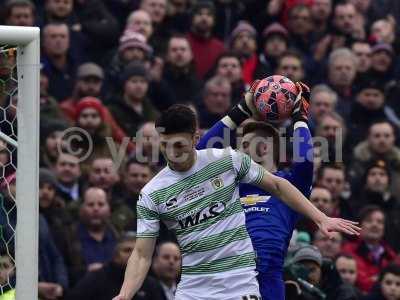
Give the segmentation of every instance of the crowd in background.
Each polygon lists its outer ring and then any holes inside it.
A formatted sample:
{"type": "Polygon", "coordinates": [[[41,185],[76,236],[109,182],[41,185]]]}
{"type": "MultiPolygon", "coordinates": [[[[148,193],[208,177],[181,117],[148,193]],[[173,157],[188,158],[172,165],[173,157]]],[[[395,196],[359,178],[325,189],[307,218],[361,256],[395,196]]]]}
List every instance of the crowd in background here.
{"type": "MultiPolygon", "coordinates": [[[[288,299],[337,299],[400,300],[400,150],[399,146],[400,114],[400,40],[397,30],[400,19],[400,1],[396,0],[140,0],[0,0],[1,25],[39,26],[41,31],[40,102],[40,143],[39,298],[43,300],[62,299],[109,299],[118,294],[128,257],[135,245],[136,203],[140,190],[165,164],[157,149],[158,142],[154,122],[163,110],[176,103],[190,104],[198,116],[199,131],[203,133],[224,116],[241,98],[253,80],[278,73],[296,82],[302,81],[311,87],[310,128],[314,137],[324,138],[325,143],[315,146],[315,184],[310,200],[329,216],[359,220],[362,231],[360,238],[351,239],[338,233],[333,239],[328,239],[310,222],[302,219],[291,241],[285,275],[288,299]],[[70,127],[80,128],[80,138],[67,145],[75,151],[58,151],[65,146],[63,132],[70,127]],[[115,153],[123,154],[121,161],[116,161],[115,153]],[[358,297],[349,298],[355,291],[358,297]],[[82,153],[89,153],[83,160],[82,153]]],[[[0,151],[2,169],[0,222],[2,235],[0,263],[0,300],[15,284],[12,243],[13,229],[16,223],[15,190],[15,151],[2,145],[0,151]]],[[[162,230],[149,275],[135,299],[173,299],[180,270],[180,251],[171,232],[162,230]]],[[[0,126],[1,131],[12,136],[16,133],[15,110],[18,98],[5,94],[3,84],[0,96],[2,110],[0,126]]],[[[16,57],[2,55],[0,72],[1,82],[8,82],[16,57]]]]}

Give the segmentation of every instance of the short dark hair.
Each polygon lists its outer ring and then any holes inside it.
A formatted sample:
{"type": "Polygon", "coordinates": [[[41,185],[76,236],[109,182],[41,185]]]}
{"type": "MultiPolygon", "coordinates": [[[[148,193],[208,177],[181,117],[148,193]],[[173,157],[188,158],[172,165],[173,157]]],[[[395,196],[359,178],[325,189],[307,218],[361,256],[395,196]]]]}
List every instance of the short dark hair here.
{"type": "Polygon", "coordinates": [[[284,58],[288,57],[292,57],[298,59],[300,62],[302,68],[304,69],[304,59],[301,53],[295,50],[291,49],[292,50],[288,50],[282,54],[278,61],[278,66],[277,64],[278,68],[284,58]]]}
{"type": "Polygon", "coordinates": [[[372,214],[375,212],[380,212],[386,217],[384,210],[379,206],[377,205],[367,205],[361,209],[359,214],[358,216],[359,222],[360,224],[372,214]]]}
{"type": "Polygon", "coordinates": [[[400,276],[400,266],[397,264],[394,263],[390,264],[383,269],[379,275],[378,281],[381,282],[386,274],[394,274],[396,276],[400,276]]]}
{"type": "Polygon", "coordinates": [[[142,162],[138,160],[135,156],[131,156],[126,162],[125,167],[125,172],[127,172],[132,164],[137,164],[142,166],[145,167],[149,168],[151,171],[151,169],[150,165],[146,162],[142,162]]]}
{"type": "Polygon", "coordinates": [[[316,180],[317,182],[321,180],[323,176],[326,169],[330,169],[339,170],[345,173],[345,168],[343,164],[339,163],[322,163],[317,172],[316,180]]]}
{"type": "Polygon", "coordinates": [[[254,121],[256,122],[250,122],[246,124],[243,128],[243,136],[249,133],[254,133],[258,136],[260,136],[264,138],[272,138],[273,140],[273,158],[276,165],[280,164],[279,163],[280,145],[279,132],[271,125],[264,122],[254,121]]]}
{"type": "Polygon", "coordinates": [[[220,56],[219,55],[216,61],[215,65],[217,68],[219,64],[222,59],[227,58],[236,58],[239,62],[241,66],[241,60],[239,54],[233,51],[225,51],[227,52],[223,52],[220,56]]]}
{"type": "Polygon", "coordinates": [[[155,250],[153,256],[154,258],[159,256],[160,252],[161,249],[163,245],[168,244],[174,244],[179,250],[180,248],[179,246],[175,241],[171,240],[165,240],[163,241],[162,241],[156,245],[155,250]]]}
{"type": "Polygon", "coordinates": [[[161,115],[157,120],[155,124],[156,129],[160,128],[163,131],[159,132],[163,134],[188,133],[195,135],[197,128],[197,123],[196,116],[193,110],[189,106],[181,104],[175,104],[170,107],[165,111],[161,115]]]}
{"type": "Polygon", "coordinates": [[[334,259],[334,263],[336,263],[338,259],[343,257],[344,258],[348,259],[355,260],[355,257],[353,255],[346,253],[339,253],[334,259]]]}

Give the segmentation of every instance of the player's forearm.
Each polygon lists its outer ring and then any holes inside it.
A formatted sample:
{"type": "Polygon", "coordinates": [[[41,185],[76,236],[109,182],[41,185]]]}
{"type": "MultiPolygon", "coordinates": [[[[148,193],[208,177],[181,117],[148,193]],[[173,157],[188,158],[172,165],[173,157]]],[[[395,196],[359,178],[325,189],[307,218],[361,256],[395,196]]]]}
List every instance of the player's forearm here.
{"type": "Polygon", "coordinates": [[[299,190],[288,181],[285,178],[275,177],[274,191],[271,192],[283,201],[294,210],[303,215],[309,218],[317,224],[320,224],[325,217],[326,219],[326,215],[315,207],[299,190]]]}
{"type": "Polygon", "coordinates": [[[151,261],[148,257],[141,256],[138,252],[134,250],[128,261],[127,267],[125,272],[125,276],[124,281],[120,293],[122,295],[127,299],[131,299],[141,287],[148,271],[150,267],[151,261]]]}

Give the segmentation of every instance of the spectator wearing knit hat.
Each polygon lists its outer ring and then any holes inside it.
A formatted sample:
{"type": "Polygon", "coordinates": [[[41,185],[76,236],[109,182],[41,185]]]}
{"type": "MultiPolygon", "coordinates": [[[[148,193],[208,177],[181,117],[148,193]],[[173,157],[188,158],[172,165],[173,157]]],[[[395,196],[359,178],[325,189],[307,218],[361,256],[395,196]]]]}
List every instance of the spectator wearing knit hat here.
{"type": "Polygon", "coordinates": [[[134,63],[127,66],[123,74],[122,81],[123,90],[122,97],[113,99],[110,101],[109,108],[112,114],[119,124],[130,137],[135,137],[139,126],[147,121],[153,121],[158,117],[158,112],[151,103],[148,97],[149,77],[149,73],[143,65],[134,63]]]}
{"type": "Polygon", "coordinates": [[[255,71],[254,78],[263,78],[273,73],[276,68],[278,64],[279,58],[287,51],[288,47],[288,42],[289,34],[285,27],[278,23],[273,23],[265,28],[262,33],[261,45],[260,54],[258,58],[258,63],[255,71]]]}
{"type": "Polygon", "coordinates": [[[200,79],[203,79],[207,72],[211,70],[216,60],[221,53],[224,52],[224,47],[223,42],[213,36],[213,29],[215,25],[215,7],[212,1],[207,0],[205,1],[200,1],[193,6],[192,13],[191,32],[187,35],[194,55],[194,60],[197,74],[200,79]]]}
{"type": "Polygon", "coordinates": [[[249,23],[241,20],[231,33],[230,48],[239,55],[242,65],[242,76],[245,83],[250,85],[254,79],[254,74],[257,64],[257,33],[254,27],[249,23]]]}
{"type": "Polygon", "coordinates": [[[55,166],[56,162],[59,152],[59,148],[61,141],[62,132],[68,128],[68,124],[62,120],[57,120],[50,119],[41,121],[40,128],[40,166],[45,167],[51,169],[55,166]]]}

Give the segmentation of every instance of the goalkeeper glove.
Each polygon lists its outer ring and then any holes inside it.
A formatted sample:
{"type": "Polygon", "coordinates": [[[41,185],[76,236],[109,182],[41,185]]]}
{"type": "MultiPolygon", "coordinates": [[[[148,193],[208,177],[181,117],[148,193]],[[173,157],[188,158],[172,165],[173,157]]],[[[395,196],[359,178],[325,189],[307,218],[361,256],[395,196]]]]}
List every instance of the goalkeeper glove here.
{"type": "Polygon", "coordinates": [[[294,125],[297,122],[302,121],[308,124],[308,118],[310,102],[310,88],[305,84],[301,82],[296,82],[296,86],[299,92],[294,103],[294,106],[293,111],[291,117],[294,125]]]}
{"type": "Polygon", "coordinates": [[[244,96],[242,100],[236,105],[234,106],[228,114],[228,117],[238,126],[244,121],[249,118],[253,116],[256,112],[253,102],[253,97],[256,89],[260,81],[261,80],[255,80],[251,85],[251,86],[244,96]]]}

